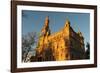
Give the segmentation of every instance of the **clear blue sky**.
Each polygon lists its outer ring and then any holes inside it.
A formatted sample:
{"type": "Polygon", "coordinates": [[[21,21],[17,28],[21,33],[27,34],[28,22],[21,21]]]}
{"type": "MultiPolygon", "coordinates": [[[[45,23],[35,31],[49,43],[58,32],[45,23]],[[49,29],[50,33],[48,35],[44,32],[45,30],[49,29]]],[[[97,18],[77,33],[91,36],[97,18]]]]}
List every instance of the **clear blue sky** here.
{"type": "Polygon", "coordinates": [[[71,24],[71,26],[74,30],[75,31],[77,32],[78,30],[78,28],[79,27],[80,28],[80,32],[81,31],[83,35],[85,40],[84,41],[86,46],[86,42],[90,42],[90,14],[88,13],[81,13],[67,12],[52,12],[48,11],[50,12],[46,11],[37,11],[23,10],[22,13],[22,34],[24,34],[24,35],[28,33],[29,32],[35,32],[39,33],[41,30],[44,24],[45,18],[47,16],[49,16],[50,23],[49,24],[50,28],[52,32],[52,33],[56,32],[60,30],[60,28],[64,27],[64,25],[66,21],[66,19],[70,19],[69,20],[71,24]],[[76,27],[75,28],[75,24],[78,26],[76,27]]]}

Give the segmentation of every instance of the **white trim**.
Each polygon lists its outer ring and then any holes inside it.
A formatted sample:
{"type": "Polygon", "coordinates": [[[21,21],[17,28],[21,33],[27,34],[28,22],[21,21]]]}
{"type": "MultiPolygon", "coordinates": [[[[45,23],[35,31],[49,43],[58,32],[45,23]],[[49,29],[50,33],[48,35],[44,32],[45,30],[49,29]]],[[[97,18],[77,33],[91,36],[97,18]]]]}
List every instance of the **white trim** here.
{"type": "Polygon", "coordinates": [[[80,65],[85,64],[93,64],[94,62],[94,10],[90,9],[83,9],[69,8],[63,8],[51,7],[47,7],[33,6],[24,6],[18,5],[17,8],[17,34],[18,32],[17,39],[17,44],[18,42],[17,49],[17,67],[19,68],[23,68],[27,67],[25,68],[32,67],[41,67],[45,66],[43,67],[50,66],[54,66],[69,65],[78,65],[82,64],[80,65]],[[80,60],[74,61],[76,60],[70,61],[64,61],[50,62],[40,62],[26,63],[22,63],[21,58],[22,57],[21,50],[21,45],[22,47],[21,42],[22,44],[21,37],[22,32],[21,29],[22,29],[21,25],[22,21],[20,20],[22,19],[21,15],[22,17],[21,12],[23,10],[30,10],[45,11],[51,11],[66,12],[72,12],[77,13],[75,12],[82,13],[90,13],[90,45],[93,45],[89,47],[91,48],[90,51],[90,60],[80,60]]]}

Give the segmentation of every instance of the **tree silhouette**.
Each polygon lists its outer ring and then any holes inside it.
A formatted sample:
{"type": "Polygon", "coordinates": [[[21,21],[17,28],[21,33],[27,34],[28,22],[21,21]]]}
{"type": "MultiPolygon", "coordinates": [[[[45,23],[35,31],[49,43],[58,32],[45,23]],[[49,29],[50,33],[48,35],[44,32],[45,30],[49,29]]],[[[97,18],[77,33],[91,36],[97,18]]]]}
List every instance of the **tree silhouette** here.
{"type": "Polygon", "coordinates": [[[90,45],[87,41],[87,46],[86,44],[87,49],[85,53],[86,53],[86,59],[90,59],[90,45]]]}
{"type": "Polygon", "coordinates": [[[32,47],[36,45],[35,44],[37,41],[37,36],[35,32],[30,32],[32,33],[29,33],[25,35],[23,35],[22,40],[22,61],[27,62],[26,59],[28,55],[28,53],[34,48],[32,47]]]}

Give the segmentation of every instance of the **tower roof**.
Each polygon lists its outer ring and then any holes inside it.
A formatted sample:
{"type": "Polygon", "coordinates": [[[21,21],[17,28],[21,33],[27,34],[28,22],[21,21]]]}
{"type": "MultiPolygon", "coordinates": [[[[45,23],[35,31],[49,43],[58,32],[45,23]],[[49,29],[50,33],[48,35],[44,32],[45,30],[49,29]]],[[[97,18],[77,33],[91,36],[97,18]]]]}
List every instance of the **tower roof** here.
{"type": "Polygon", "coordinates": [[[67,18],[66,23],[66,24],[70,24],[70,22],[67,18]]]}
{"type": "Polygon", "coordinates": [[[70,21],[67,19],[65,23],[65,27],[68,25],[70,25],[70,21]]]}
{"type": "Polygon", "coordinates": [[[49,24],[49,16],[46,16],[45,20],[45,24],[43,25],[48,26],[49,24]]]}
{"type": "Polygon", "coordinates": [[[49,20],[49,16],[46,16],[45,21],[49,20]]]}

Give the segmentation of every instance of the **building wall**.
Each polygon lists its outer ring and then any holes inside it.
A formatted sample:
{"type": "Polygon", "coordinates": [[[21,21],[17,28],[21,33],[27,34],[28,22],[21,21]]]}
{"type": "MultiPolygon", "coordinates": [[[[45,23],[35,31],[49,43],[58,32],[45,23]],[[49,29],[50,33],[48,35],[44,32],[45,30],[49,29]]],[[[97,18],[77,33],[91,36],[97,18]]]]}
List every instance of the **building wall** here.
{"type": "Polygon", "coordinates": [[[70,26],[70,54],[71,52],[70,56],[71,54],[71,59],[84,59],[85,53],[84,40],[84,39],[81,32],[79,30],[77,34],[70,26]]]}

